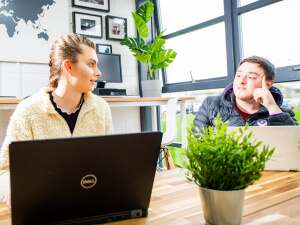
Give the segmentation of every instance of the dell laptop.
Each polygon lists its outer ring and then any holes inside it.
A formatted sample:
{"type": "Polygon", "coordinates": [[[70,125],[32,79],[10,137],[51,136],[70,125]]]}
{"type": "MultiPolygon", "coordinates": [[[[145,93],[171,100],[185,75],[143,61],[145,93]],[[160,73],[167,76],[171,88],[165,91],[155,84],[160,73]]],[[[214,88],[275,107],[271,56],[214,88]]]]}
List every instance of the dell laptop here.
{"type": "Polygon", "coordinates": [[[160,148],[162,133],[158,132],[139,133],[82,137],[12,142],[9,148],[11,181],[12,225],[28,224],[32,225],[51,224],[96,224],[146,216],[149,205],[160,148]]]}
{"type": "MultiPolygon", "coordinates": [[[[300,143],[299,145],[300,137],[300,126],[256,126],[250,127],[250,125],[245,133],[247,134],[252,131],[257,141],[261,141],[263,142],[259,147],[260,151],[262,151],[264,145],[269,145],[269,149],[275,147],[275,151],[269,161],[266,162],[265,166],[265,170],[280,171],[300,171],[300,143]]],[[[230,131],[235,130],[239,135],[238,127],[228,127],[227,130],[230,131]]]]}

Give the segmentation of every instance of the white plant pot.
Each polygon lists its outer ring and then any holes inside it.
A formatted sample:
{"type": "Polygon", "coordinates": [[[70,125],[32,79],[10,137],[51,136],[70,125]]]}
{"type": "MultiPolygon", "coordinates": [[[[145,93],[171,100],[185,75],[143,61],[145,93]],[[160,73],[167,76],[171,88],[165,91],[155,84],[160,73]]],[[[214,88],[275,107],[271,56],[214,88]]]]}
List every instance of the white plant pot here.
{"type": "Polygon", "coordinates": [[[159,80],[143,80],[145,81],[141,81],[142,87],[143,97],[161,97],[162,88],[161,81],[159,80]]]}
{"type": "Polygon", "coordinates": [[[243,209],[244,203],[244,197],[245,189],[229,191],[224,191],[208,189],[200,187],[199,186],[201,202],[204,216],[206,224],[213,225],[238,225],[242,224],[243,209]]]}

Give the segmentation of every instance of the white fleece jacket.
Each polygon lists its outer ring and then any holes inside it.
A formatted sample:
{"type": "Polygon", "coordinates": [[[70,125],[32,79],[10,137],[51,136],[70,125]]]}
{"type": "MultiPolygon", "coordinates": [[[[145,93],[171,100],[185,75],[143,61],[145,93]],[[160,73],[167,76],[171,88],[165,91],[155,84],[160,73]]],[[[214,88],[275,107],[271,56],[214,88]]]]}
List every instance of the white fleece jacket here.
{"type": "Polygon", "coordinates": [[[113,129],[111,113],[108,103],[103,99],[91,93],[84,93],[84,104],[83,104],[77,119],[73,134],[71,134],[68,124],[64,119],[55,109],[52,104],[48,93],[54,90],[53,88],[46,87],[48,88],[42,88],[39,93],[33,95],[19,103],[11,118],[7,131],[6,137],[3,143],[0,154],[0,201],[6,201],[10,193],[9,166],[9,144],[13,141],[40,139],[47,139],[77,136],[88,136],[109,134],[113,134],[113,129]]]}

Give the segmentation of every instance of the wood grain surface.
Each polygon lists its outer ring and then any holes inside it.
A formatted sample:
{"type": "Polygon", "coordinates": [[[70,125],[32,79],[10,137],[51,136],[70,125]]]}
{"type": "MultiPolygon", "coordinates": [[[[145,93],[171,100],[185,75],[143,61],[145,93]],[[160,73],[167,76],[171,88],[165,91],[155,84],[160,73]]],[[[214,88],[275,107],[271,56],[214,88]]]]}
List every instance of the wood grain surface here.
{"type": "MultiPolygon", "coordinates": [[[[265,171],[262,178],[253,185],[247,188],[245,198],[243,224],[252,225],[285,225],[287,224],[300,225],[300,172],[283,172],[265,171]]],[[[111,225],[146,225],[150,224],[161,225],[205,225],[199,194],[199,189],[195,184],[187,182],[183,174],[178,169],[166,171],[157,172],[152,194],[148,217],[128,220],[124,221],[109,223],[111,225]]],[[[8,210],[5,203],[0,203],[0,225],[5,225],[10,224],[10,210],[8,210]]]]}

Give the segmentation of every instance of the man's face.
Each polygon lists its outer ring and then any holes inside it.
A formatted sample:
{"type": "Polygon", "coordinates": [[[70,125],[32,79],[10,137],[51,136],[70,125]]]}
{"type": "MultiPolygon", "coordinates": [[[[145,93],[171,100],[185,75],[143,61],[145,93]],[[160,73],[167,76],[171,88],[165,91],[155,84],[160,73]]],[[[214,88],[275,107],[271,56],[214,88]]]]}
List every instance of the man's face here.
{"type": "MultiPolygon", "coordinates": [[[[259,65],[259,64],[254,63],[244,62],[237,70],[235,78],[233,84],[233,88],[236,98],[246,101],[250,99],[253,99],[253,93],[256,88],[261,88],[262,86],[262,79],[265,74],[264,75],[264,71],[259,65]]],[[[269,88],[273,85],[269,83],[273,81],[266,81],[267,87],[269,88]]]]}

